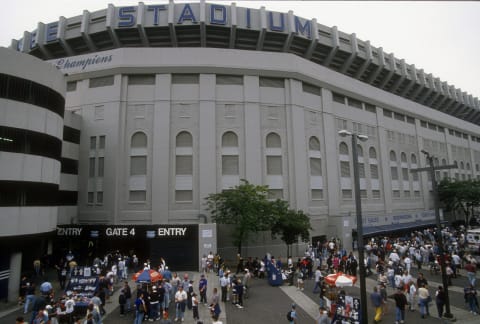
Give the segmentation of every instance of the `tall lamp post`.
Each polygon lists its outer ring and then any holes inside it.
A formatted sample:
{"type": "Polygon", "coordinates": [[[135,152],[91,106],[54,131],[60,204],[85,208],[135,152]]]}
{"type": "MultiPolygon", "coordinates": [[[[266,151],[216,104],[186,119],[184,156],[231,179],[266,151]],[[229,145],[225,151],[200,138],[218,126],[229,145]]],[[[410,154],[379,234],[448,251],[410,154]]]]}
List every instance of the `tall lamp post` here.
{"type": "Polygon", "coordinates": [[[434,205],[436,224],[438,230],[437,235],[437,243],[440,250],[441,259],[440,260],[440,264],[442,276],[442,280],[445,296],[445,305],[446,310],[443,316],[448,319],[453,320],[455,319],[451,313],[449,297],[448,286],[448,280],[446,272],[445,258],[444,249],[443,239],[441,229],[440,215],[439,210],[438,191],[438,187],[436,179],[436,170],[452,169],[456,169],[458,165],[454,164],[450,165],[435,166],[434,161],[434,156],[430,155],[430,153],[424,150],[421,150],[421,153],[425,155],[427,161],[429,166],[428,167],[413,169],[409,172],[429,172],[431,176],[434,205]]]}
{"type": "Polygon", "coordinates": [[[352,157],[354,176],[354,188],[356,212],[357,232],[357,241],[359,264],[360,287],[361,315],[361,324],[368,324],[367,302],[366,287],[366,279],[364,250],[363,233],[363,223],[361,206],[360,183],[358,159],[357,146],[357,140],[364,141],[368,140],[368,136],[354,133],[347,130],[341,130],[337,133],[343,137],[350,136],[352,141],[352,157]]]}

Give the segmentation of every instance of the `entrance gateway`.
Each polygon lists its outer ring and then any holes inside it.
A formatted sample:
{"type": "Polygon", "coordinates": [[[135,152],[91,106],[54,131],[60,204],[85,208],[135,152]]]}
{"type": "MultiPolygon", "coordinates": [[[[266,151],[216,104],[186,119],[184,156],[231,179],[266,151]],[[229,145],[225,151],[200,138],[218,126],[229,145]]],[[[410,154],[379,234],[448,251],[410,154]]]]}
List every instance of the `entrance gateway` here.
{"type": "Polygon", "coordinates": [[[54,244],[55,256],[64,256],[71,250],[80,263],[88,265],[92,263],[95,257],[103,258],[106,254],[118,251],[123,255],[136,255],[141,263],[149,259],[152,267],[158,266],[161,258],[165,259],[168,265],[173,271],[198,270],[200,262],[198,257],[211,251],[215,253],[217,248],[216,239],[216,224],[170,224],[166,225],[65,225],[57,226],[54,244]]]}

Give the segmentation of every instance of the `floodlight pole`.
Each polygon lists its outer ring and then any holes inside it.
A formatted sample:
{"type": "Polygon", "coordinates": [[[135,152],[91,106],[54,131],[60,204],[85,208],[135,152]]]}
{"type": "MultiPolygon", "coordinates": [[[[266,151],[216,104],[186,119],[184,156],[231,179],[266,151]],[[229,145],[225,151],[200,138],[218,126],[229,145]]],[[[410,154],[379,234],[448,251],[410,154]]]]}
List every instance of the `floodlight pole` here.
{"type": "Polygon", "coordinates": [[[434,199],[434,205],[436,224],[438,230],[437,237],[437,242],[440,252],[440,264],[442,277],[442,281],[445,295],[445,307],[446,311],[443,315],[444,317],[453,321],[455,320],[451,313],[448,289],[448,279],[446,274],[446,270],[443,239],[441,228],[439,208],[438,186],[437,184],[435,171],[440,170],[457,168],[456,164],[449,165],[435,166],[434,163],[434,157],[424,150],[420,151],[425,155],[429,165],[428,167],[415,169],[410,170],[410,172],[421,172],[426,171],[430,172],[431,179],[432,183],[432,188],[434,199]]]}
{"type": "Polygon", "coordinates": [[[350,136],[352,143],[352,156],[354,179],[354,188],[356,212],[357,232],[357,241],[359,265],[360,297],[361,320],[361,324],[368,324],[367,296],[366,291],[366,275],[364,251],[363,232],[363,224],[360,189],[360,177],[359,173],[357,139],[363,140],[367,140],[368,136],[356,134],[342,129],[339,133],[340,136],[350,136]]]}

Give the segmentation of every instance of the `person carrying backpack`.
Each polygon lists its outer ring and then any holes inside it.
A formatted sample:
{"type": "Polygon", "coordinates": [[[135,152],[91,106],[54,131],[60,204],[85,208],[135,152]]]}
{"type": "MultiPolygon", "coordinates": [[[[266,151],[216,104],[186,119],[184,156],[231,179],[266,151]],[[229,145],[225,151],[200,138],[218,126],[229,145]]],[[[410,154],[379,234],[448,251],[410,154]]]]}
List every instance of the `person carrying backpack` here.
{"type": "Polygon", "coordinates": [[[288,320],[290,324],[297,324],[297,320],[296,305],[294,302],[291,306],[291,310],[287,313],[287,320],[288,320]]]}

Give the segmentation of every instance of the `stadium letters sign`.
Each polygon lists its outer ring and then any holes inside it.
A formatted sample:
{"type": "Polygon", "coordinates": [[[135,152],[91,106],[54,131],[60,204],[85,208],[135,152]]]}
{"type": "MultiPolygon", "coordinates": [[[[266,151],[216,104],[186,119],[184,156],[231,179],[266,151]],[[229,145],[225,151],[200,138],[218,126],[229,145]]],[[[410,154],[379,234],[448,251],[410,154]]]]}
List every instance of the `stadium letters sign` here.
{"type": "MultiPolygon", "coordinates": [[[[168,27],[172,25],[194,25],[201,24],[230,27],[235,26],[243,29],[264,30],[281,33],[293,33],[311,40],[314,36],[313,31],[314,21],[302,18],[289,13],[274,12],[248,8],[230,7],[226,5],[193,3],[177,4],[172,3],[161,5],[146,5],[140,13],[139,6],[113,7],[114,10],[107,10],[104,28],[126,29],[141,26],[145,28],[168,27]]],[[[40,39],[45,43],[57,41],[59,33],[59,21],[44,25],[41,31],[35,30],[30,33],[29,49],[37,47],[40,39]]],[[[88,62],[69,62],[75,65],[84,65],[97,64],[103,60],[99,58],[93,58],[88,62]]],[[[21,40],[18,45],[21,51],[21,40]]]]}
{"type": "Polygon", "coordinates": [[[134,226],[130,225],[125,226],[93,225],[74,226],[62,225],[58,225],[56,231],[58,237],[98,239],[115,238],[120,239],[129,238],[164,239],[189,239],[196,236],[198,232],[198,225],[138,225],[134,226]]]}

